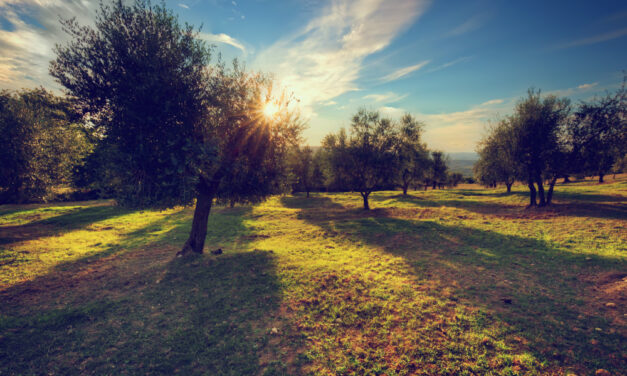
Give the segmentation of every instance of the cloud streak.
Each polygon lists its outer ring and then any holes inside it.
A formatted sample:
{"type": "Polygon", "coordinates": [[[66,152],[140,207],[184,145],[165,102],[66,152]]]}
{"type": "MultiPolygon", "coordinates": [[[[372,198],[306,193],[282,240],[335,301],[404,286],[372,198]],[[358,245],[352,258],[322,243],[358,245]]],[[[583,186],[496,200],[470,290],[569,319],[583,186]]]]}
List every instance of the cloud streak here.
{"type": "Polygon", "coordinates": [[[53,48],[56,43],[64,43],[68,37],[63,31],[59,22],[60,17],[76,16],[80,24],[93,24],[92,15],[97,4],[67,0],[50,1],[30,0],[0,0],[0,12],[11,26],[6,30],[0,30],[0,88],[17,89],[24,87],[30,87],[43,86],[47,88],[58,89],[59,87],[49,75],[48,70],[49,61],[54,58],[53,48]],[[26,22],[25,19],[35,20],[37,22],[26,22]],[[28,18],[24,17],[27,13],[28,18]]]}
{"type": "Polygon", "coordinates": [[[222,33],[217,34],[207,33],[203,33],[199,33],[199,38],[208,42],[212,44],[216,43],[220,43],[229,45],[234,47],[240,50],[245,54],[247,53],[246,47],[242,43],[236,39],[226,34],[222,33]]]}
{"type": "Polygon", "coordinates": [[[610,32],[589,37],[580,39],[564,44],[557,46],[558,49],[563,49],[581,46],[595,44],[619,38],[627,35],[627,28],[621,29],[610,32]]]}
{"type": "Polygon", "coordinates": [[[279,41],[258,55],[253,65],[264,70],[274,72],[282,85],[292,90],[301,101],[302,107],[326,102],[346,92],[358,90],[356,83],[366,57],[387,47],[396,36],[410,26],[425,10],[428,5],[428,1],[406,1],[366,0],[346,1],[332,0],[303,28],[293,35],[279,41]]]}
{"type": "Polygon", "coordinates": [[[414,65],[398,69],[395,71],[383,77],[382,80],[386,82],[397,80],[414,72],[422,68],[430,62],[427,60],[414,65]]]}

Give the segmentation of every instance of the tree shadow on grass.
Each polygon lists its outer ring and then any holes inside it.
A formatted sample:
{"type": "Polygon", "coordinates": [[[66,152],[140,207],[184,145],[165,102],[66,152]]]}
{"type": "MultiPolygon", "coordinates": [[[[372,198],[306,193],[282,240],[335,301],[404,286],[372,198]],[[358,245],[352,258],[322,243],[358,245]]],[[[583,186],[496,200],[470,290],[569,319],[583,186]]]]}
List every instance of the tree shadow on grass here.
{"type": "Polygon", "coordinates": [[[512,218],[530,218],[564,216],[585,217],[616,219],[627,219],[627,205],[623,203],[626,199],[622,196],[578,194],[567,192],[556,192],[553,205],[543,208],[526,209],[526,204],[512,204],[490,201],[465,200],[462,196],[500,197],[515,196],[520,196],[522,200],[528,196],[523,192],[514,192],[508,195],[504,195],[496,193],[484,194],[467,194],[460,192],[460,199],[423,197],[415,195],[409,195],[405,196],[399,195],[391,197],[387,196],[372,196],[372,202],[379,202],[392,200],[425,208],[452,207],[459,208],[482,215],[512,218]]]}
{"type": "Polygon", "coordinates": [[[225,254],[218,256],[208,254],[179,259],[173,257],[181,238],[189,229],[190,213],[159,220],[131,233],[113,249],[105,250],[103,255],[60,265],[49,274],[10,288],[1,295],[0,322],[0,373],[14,374],[51,372],[58,374],[101,374],[118,373],[243,375],[248,374],[283,374],[289,371],[278,350],[295,346],[271,334],[271,327],[282,327],[278,313],[282,289],[275,272],[275,258],[273,252],[247,251],[250,230],[243,223],[251,208],[239,208],[235,210],[216,210],[210,221],[208,244],[226,244],[225,254]]]}
{"type": "Polygon", "coordinates": [[[585,296],[592,286],[578,276],[625,269],[625,263],[619,259],[570,253],[541,240],[509,235],[456,225],[446,225],[432,221],[419,221],[387,217],[385,211],[357,214],[353,210],[327,209],[323,211],[304,209],[297,216],[329,232],[338,233],[354,242],[376,246],[393,255],[402,256],[411,267],[412,277],[417,281],[429,281],[431,286],[437,286],[430,293],[443,300],[443,291],[451,288],[454,292],[454,299],[487,312],[492,318],[504,323],[503,334],[513,347],[523,346],[540,360],[556,367],[570,367],[589,372],[601,367],[615,372],[625,371],[621,352],[626,340],[623,328],[617,328],[601,314],[602,307],[590,307],[585,296]],[[520,342],[511,342],[515,337],[524,339],[520,342]]]}
{"type": "Polygon", "coordinates": [[[19,225],[0,226],[0,245],[30,240],[60,234],[87,227],[94,223],[121,216],[133,212],[129,210],[112,205],[100,205],[96,206],[81,207],[56,216],[19,225]]]}

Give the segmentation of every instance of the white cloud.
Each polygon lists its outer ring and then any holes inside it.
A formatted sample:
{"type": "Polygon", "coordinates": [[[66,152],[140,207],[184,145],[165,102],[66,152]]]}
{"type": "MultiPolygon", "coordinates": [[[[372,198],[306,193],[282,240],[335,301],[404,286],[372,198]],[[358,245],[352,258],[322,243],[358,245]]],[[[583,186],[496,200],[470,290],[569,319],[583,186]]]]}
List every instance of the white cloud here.
{"type": "Polygon", "coordinates": [[[67,0],[48,1],[42,0],[0,0],[0,13],[12,26],[6,30],[0,30],[0,88],[15,89],[42,86],[52,89],[60,88],[48,73],[49,61],[54,58],[53,48],[56,43],[63,43],[69,39],[62,29],[58,18],[75,16],[80,24],[92,24],[92,16],[97,4],[67,0]],[[36,20],[38,24],[23,21],[22,14],[28,14],[29,18],[36,20]]]}
{"type": "Polygon", "coordinates": [[[423,61],[417,64],[399,69],[383,77],[382,80],[387,82],[390,81],[396,80],[422,68],[429,63],[428,59],[427,61],[423,61]]]}
{"type": "Polygon", "coordinates": [[[432,73],[455,65],[469,60],[473,57],[470,56],[465,56],[448,62],[430,69],[426,72],[432,73]]]}
{"type": "Polygon", "coordinates": [[[471,18],[454,28],[449,31],[445,36],[449,37],[461,35],[477,29],[483,24],[487,17],[487,15],[483,14],[481,15],[477,15],[471,18]]]}
{"type": "Polygon", "coordinates": [[[544,93],[547,95],[554,95],[560,97],[565,97],[582,93],[597,88],[598,82],[592,83],[585,83],[572,88],[554,90],[544,93]]]}
{"type": "Polygon", "coordinates": [[[199,38],[206,41],[210,43],[220,43],[230,45],[241,50],[245,55],[247,51],[245,47],[241,42],[234,38],[226,34],[222,33],[216,34],[208,33],[199,33],[199,38]]]}
{"type": "Polygon", "coordinates": [[[558,49],[562,49],[580,46],[600,43],[603,42],[622,37],[627,35],[627,27],[622,29],[610,32],[589,37],[580,39],[567,43],[557,46],[558,49]]]}
{"type": "Polygon", "coordinates": [[[178,3],[178,6],[183,8],[185,9],[189,9],[189,6],[183,3],[178,3]]]}
{"type": "Polygon", "coordinates": [[[388,106],[383,106],[378,109],[380,113],[381,113],[385,116],[387,116],[393,118],[398,118],[403,115],[407,111],[401,108],[394,107],[388,106]]]}
{"type": "Polygon", "coordinates": [[[408,96],[408,94],[400,95],[393,92],[386,92],[388,93],[378,94],[370,94],[363,97],[363,99],[372,100],[376,102],[385,103],[393,103],[401,100],[408,96]]]}
{"type": "Polygon", "coordinates": [[[502,99],[495,99],[491,100],[481,103],[481,106],[488,106],[496,104],[500,104],[504,102],[504,100],[502,99]]]}
{"type": "Polygon", "coordinates": [[[364,58],[387,47],[396,36],[408,27],[426,9],[427,1],[358,0],[354,1],[332,0],[320,10],[317,16],[298,32],[279,41],[258,55],[253,65],[263,70],[274,72],[278,80],[301,100],[301,106],[305,107],[326,102],[344,93],[358,89],[355,83],[359,76],[364,58]]]}
{"type": "Polygon", "coordinates": [[[587,90],[592,88],[598,85],[598,82],[593,82],[595,83],[586,83],[578,86],[577,88],[581,90],[587,90]]]}

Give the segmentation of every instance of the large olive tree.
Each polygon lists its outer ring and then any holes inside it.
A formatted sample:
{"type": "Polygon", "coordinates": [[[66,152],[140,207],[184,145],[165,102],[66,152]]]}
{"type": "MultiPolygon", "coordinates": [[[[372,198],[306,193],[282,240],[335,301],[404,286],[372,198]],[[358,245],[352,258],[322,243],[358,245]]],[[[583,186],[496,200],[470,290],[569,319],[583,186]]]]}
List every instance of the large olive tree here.
{"type": "Polygon", "coordinates": [[[214,198],[244,200],[259,199],[272,192],[275,187],[273,180],[281,174],[283,156],[288,145],[297,135],[301,128],[295,117],[284,111],[264,117],[264,104],[273,101],[276,108],[282,108],[286,101],[273,99],[271,82],[265,75],[248,73],[235,64],[231,70],[222,65],[209,68],[210,51],[198,37],[192,25],[180,25],[177,17],[162,5],[153,6],[149,2],[138,0],[129,5],[117,1],[111,5],[101,5],[94,27],[80,26],[74,20],[64,21],[65,28],[72,38],[69,43],[56,48],[57,57],[51,64],[50,72],[81,107],[84,115],[100,129],[111,165],[117,166],[110,177],[119,203],[136,207],[168,207],[196,202],[191,233],[179,254],[202,253],[205,241],[209,214],[214,198]]]}

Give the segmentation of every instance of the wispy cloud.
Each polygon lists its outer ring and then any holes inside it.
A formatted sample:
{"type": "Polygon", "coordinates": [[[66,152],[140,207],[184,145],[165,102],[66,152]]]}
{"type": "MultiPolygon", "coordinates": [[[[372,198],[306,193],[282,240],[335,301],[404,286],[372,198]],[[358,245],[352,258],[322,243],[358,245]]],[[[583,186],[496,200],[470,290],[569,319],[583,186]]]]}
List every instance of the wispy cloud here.
{"type": "Polygon", "coordinates": [[[401,100],[407,97],[408,95],[409,94],[400,95],[393,92],[386,92],[388,93],[378,94],[370,94],[363,97],[363,99],[371,100],[376,102],[383,103],[393,103],[401,100]]]}
{"type": "Polygon", "coordinates": [[[579,85],[575,87],[563,89],[559,89],[546,92],[545,94],[550,95],[560,96],[560,97],[564,96],[568,96],[580,94],[589,91],[598,87],[598,81],[593,83],[586,83],[579,85]]]}
{"type": "Polygon", "coordinates": [[[627,35],[627,28],[617,30],[597,35],[572,41],[561,45],[556,46],[556,48],[561,49],[587,45],[600,43],[603,42],[619,38],[627,35]]]}
{"type": "Polygon", "coordinates": [[[178,3],[178,6],[185,9],[189,9],[189,6],[183,3],[178,3]]]}
{"type": "Polygon", "coordinates": [[[393,39],[423,13],[428,5],[428,1],[406,1],[366,0],[348,1],[332,0],[300,31],[278,42],[259,54],[252,66],[274,72],[282,85],[293,90],[296,96],[301,99],[301,105],[307,106],[328,101],[344,93],[358,89],[356,81],[359,77],[364,58],[387,47],[393,39]]]}
{"type": "Polygon", "coordinates": [[[481,14],[472,17],[461,24],[455,27],[449,31],[444,35],[447,37],[452,37],[462,35],[475,30],[482,26],[487,19],[488,18],[486,14],[481,14]]]}
{"type": "Polygon", "coordinates": [[[59,22],[59,18],[73,16],[82,24],[92,24],[93,14],[98,2],[91,3],[80,1],[64,0],[50,1],[28,0],[0,0],[0,13],[11,26],[5,30],[0,30],[0,88],[16,89],[24,87],[31,87],[42,86],[53,89],[60,88],[48,73],[49,61],[54,58],[53,48],[56,43],[63,43],[69,38],[63,31],[59,22]],[[37,22],[26,22],[25,18],[37,22]],[[27,13],[28,18],[24,17],[27,13]]]}
{"type": "Polygon", "coordinates": [[[208,42],[212,44],[215,43],[220,43],[230,45],[241,50],[245,55],[247,52],[246,47],[242,43],[236,39],[226,34],[222,33],[216,34],[200,32],[199,34],[199,38],[208,42]]]}
{"type": "Polygon", "coordinates": [[[416,71],[422,68],[431,61],[427,60],[414,65],[398,69],[395,71],[383,77],[382,80],[387,82],[396,80],[408,75],[411,73],[416,71]]]}
{"type": "Polygon", "coordinates": [[[497,104],[500,104],[504,102],[504,100],[502,99],[495,99],[491,100],[481,103],[481,106],[489,106],[497,104]]]}
{"type": "Polygon", "coordinates": [[[430,69],[426,72],[432,73],[440,70],[445,69],[463,62],[470,60],[473,57],[469,56],[466,56],[459,58],[445,63],[430,69]]]}

